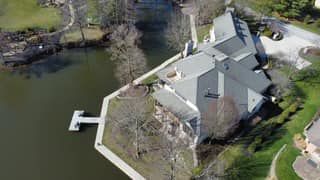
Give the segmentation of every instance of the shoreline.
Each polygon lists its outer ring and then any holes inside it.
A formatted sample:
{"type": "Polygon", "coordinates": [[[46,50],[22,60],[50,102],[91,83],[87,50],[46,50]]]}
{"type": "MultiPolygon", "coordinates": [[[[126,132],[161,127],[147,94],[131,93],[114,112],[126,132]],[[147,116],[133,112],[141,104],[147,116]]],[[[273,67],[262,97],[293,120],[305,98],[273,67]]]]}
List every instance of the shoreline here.
{"type": "MultiPolygon", "coordinates": [[[[145,178],[138,172],[129,165],[118,156],[114,153],[106,146],[102,143],[106,123],[108,120],[107,116],[109,101],[119,95],[121,91],[123,91],[129,88],[129,85],[124,86],[105,97],[104,97],[102,105],[100,114],[100,118],[102,119],[98,124],[96,136],[94,144],[94,148],[103,156],[117,167],[126,174],[129,178],[137,180],[145,180],[145,178]]],[[[134,84],[138,84],[149,77],[170,64],[182,58],[180,53],[179,53],[174,56],[168,59],[158,66],[133,81],[134,84]]],[[[193,48],[195,49],[196,48],[198,43],[197,34],[195,27],[195,23],[194,18],[191,14],[190,18],[192,33],[192,39],[195,43],[193,48]]]]}
{"type": "MultiPolygon", "coordinates": [[[[117,155],[114,153],[106,146],[102,142],[104,134],[106,122],[108,121],[107,115],[109,103],[109,101],[119,95],[121,91],[123,91],[129,88],[129,83],[110,94],[104,97],[103,100],[101,109],[100,116],[101,121],[99,121],[97,129],[96,137],[94,143],[94,148],[103,156],[128,176],[129,178],[137,180],[145,180],[145,178],[138,172],[124,161],[117,155]]],[[[149,71],[133,81],[134,84],[138,84],[149,77],[170,64],[182,58],[180,51],[179,53],[170,58],[166,60],[158,66],[149,71]]],[[[198,41],[194,15],[189,15],[190,24],[191,32],[191,38],[194,43],[193,49],[197,49],[198,41]]]]}
{"type": "Polygon", "coordinates": [[[35,63],[40,62],[45,58],[49,56],[63,52],[65,50],[81,48],[100,47],[107,47],[108,45],[108,41],[105,37],[109,34],[107,32],[101,39],[93,40],[85,40],[85,42],[78,41],[76,42],[72,42],[62,43],[54,46],[45,50],[29,55],[31,57],[23,57],[29,52],[25,52],[17,55],[4,58],[1,60],[0,58],[0,69],[3,70],[13,70],[21,68],[25,68],[35,63]]]}
{"type": "MultiPolygon", "coordinates": [[[[121,91],[123,91],[129,88],[129,85],[124,86],[105,97],[104,97],[102,105],[100,114],[100,118],[103,120],[98,123],[98,124],[96,136],[94,144],[94,148],[102,155],[122,171],[128,176],[132,179],[139,180],[145,180],[145,179],[140,173],[135,170],[129,165],[119,157],[115,154],[106,146],[102,143],[105,127],[105,125],[108,119],[107,116],[109,101],[119,95],[121,91]]],[[[181,54],[179,53],[174,56],[168,59],[158,66],[141,76],[135,80],[134,79],[134,84],[138,84],[166,66],[180,59],[181,58],[181,54]]]]}

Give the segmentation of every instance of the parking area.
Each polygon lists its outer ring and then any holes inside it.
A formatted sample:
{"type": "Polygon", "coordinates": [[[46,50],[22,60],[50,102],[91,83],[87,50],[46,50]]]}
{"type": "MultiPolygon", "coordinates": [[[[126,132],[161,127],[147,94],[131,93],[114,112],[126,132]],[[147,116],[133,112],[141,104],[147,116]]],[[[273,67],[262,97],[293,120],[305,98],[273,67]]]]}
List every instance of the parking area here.
{"type": "Polygon", "coordinates": [[[302,156],[298,156],[293,164],[293,167],[298,176],[305,180],[320,180],[320,169],[318,165],[313,161],[306,157],[302,156]]]}
{"type": "Polygon", "coordinates": [[[274,56],[282,59],[291,63],[295,65],[296,68],[300,70],[312,64],[308,61],[304,59],[299,56],[299,52],[302,48],[310,46],[314,46],[314,44],[309,41],[296,36],[285,36],[282,40],[278,41],[274,41],[269,38],[265,36],[261,36],[260,39],[263,46],[266,54],[274,56]]]}

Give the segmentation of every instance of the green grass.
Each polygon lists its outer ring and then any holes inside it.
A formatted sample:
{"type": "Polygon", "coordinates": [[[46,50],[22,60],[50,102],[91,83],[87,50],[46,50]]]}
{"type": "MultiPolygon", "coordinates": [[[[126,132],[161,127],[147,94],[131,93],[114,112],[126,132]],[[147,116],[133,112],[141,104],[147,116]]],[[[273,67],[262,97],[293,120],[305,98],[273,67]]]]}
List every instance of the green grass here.
{"type": "Polygon", "coordinates": [[[37,5],[37,0],[0,0],[0,28],[6,31],[13,31],[24,30],[28,28],[40,28],[47,29],[56,28],[60,24],[61,18],[59,10],[55,8],[42,8],[37,5]]]}
{"type": "MultiPolygon", "coordinates": [[[[295,159],[300,153],[298,149],[294,147],[294,143],[293,139],[294,135],[298,133],[302,133],[305,127],[311,120],[317,111],[320,107],[320,100],[319,96],[320,88],[320,83],[315,83],[311,84],[307,82],[297,82],[296,85],[302,90],[305,95],[305,97],[302,109],[292,116],[290,121],[289,121],[282,127],[278,131],[282,133],[278,133],[277,137],[273,137],[272,141],[268,144],[264,145],[256,152],[249,158],[242,162],[246,162],[245,168],[240,170],[241,174],[245,174],[244,179],[262,179],[266,177],[268,173],[272,160],[274,156],[281,147],[285,144],[287,144],[287,148],[280,156],[277,163],[276,168],[277,175],[280,180],[291,180],[300,179],[293,170],[292,165],[295,159]],[[252,162],[255,166],[248,167],[252,162]],[[258,162],[260,164],[254,164],[258,162]]],[[[246,146],[240,142],[228,147],[230,148],[220,156],[220,160],[224,160],[226,163],[226,169],[233,164],[233,163],[242,158],[245,158],[244,150],[246,150],[246,146]]],[[[312,64],[313,68],[320,70],[320,59],[312,64]]]]}
{"type": "MultiPolygon", "coordinates": [[[[90,41],[99,40],[103,38],[104,32],[99,28],[84,28],[83,30],[85,38],[85,39],[90,41]]],[[[78,30],[66,33],[63,37],[62,35],[60,42],[63,43],[67,43],[80,42],[82,40],[82,36],[80,31],[78,28],[78,30]]]]}
{"type": "Polygon", "coordinates": [[[210,34],[210,29],[212,28],[212,24],[206,24],[208,25],[204,25],[197,27],[197,31],[198,39],[199,42],[203,42],[205,36],[210,34]]]}
{"type": "Polygon", "coordinates": [[[89,23],[94,24],[99,24],[98,14],[98,10],[99,6],[98,1],[94,0],[86,0],[88,5],[88,8],[87,17],[89,20],[88,24],[89,23]]]}
{"type": "Polygon", "coordinates": [[[281,155],[277,164],[277,169],[276,169],[278,177],[282,180],[286,180],[299,179],[292,168],[292,164],[299,153],[298,149],[294,148],[293,140],[294,134],[298,133],[302,133],[305,127],[311,120],[314,115],[317,111],[320,106],[320,101],[319,97],[320,85],[311,86],[302,82],[296,84],[301,88],[302,88],[307,97],[306,98],[304,106],[302,110],[297,113],[293,120],[287,123],[285,127],[287,131],[286,135],[282,138],[288,145],[287,149],[281,155]]]}
{"type": "Polygon", "coordinates": [[[293,21],[290,21],[291,23],[292,24],[303,29],[307,30],[320,35],[320,28],[315,25],[317,24],[313,23],[307,24],[303,22],[299,21],[295,21],[297,20],[293,21]]]}
{"type": "Polygon", "coordinates": [[[156,74],[154,74],[150,76],[142,81],[142,85],[143,84],[147,85],[152,83],[159,79],[156,74]]]}

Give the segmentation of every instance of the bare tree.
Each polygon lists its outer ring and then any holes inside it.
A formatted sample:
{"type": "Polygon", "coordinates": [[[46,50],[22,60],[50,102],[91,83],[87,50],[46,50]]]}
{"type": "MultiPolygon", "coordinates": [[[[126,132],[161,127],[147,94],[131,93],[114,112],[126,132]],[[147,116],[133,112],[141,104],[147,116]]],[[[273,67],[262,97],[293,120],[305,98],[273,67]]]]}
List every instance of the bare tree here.
{"type": "Polygon", "coordinates": [[[223,13],[225,9],[225,0],[196,0],[195,3],[196,1],[197,17],[196,15],[197,23],[198,25],[211,24],[213,19],[223,13]]]}
{"type": "Polygon", "coordinates": [[[136,29],[136,27],[132,25],[121,25],[111,34],[111,45],[110,50],[112,54],[111,59],[115,61],[117,66],[116,71],[116,75],[122,85],[129,83],[132,84],[133,80],[140,76],[145,72],[147,67],[146,63],[146,59],[144,54],[142,50],[138,46],[140,37],[142,36],[140,32],[136,29]]]}
{"type": "Polygon", "coordinates": [[[101,19],[101,25],[104,26],[108,26],[126,24],[134,24],[136,21],[135,0],[101,0],[100,3],[99,11],[99,15],[101,19]]]}
{"type": "Polygon", "coordinates": [[[73,28],[79,28],[80,33],[81,37],[81,42],[84,43],[86,39],[84,29],[87,25],[87,14],[88,8],[84,1],[66,0],[66,2],[62,8],[61,9],[64,17],[71,19],[67,21],[73,22],[72,26],[67,28],[62,31],[63,33],[64,38],[67,38],[65,37],[65,33],[67,30],[72,32],[73,28]]]}
{"type": "Polygon", "coordinates": [[[288,73],[288,77],[289,81],[292,81],[292,77],[294,73],[295,71],[296,73],[296,68],[298,64],[298,62],[300,58],[299,53],[299,49],[291,49],[290,52],[286,58],[287,58],[289,67],[288,73]]]}
{"type": "Polygon", "coordinates": [[[223,177],[226,177],[225,167],[226,163],[225,160],[216,158],[214,160],[209,163],[208,164],[202,171],[200,174],[195,177],[195,179],[213,179],[217,180],[222,179],[226,179],[223,177]]]}
{"type": "MultiPolygon", "coordinates": [[[[190,40],[191,32],[190,22],[188,16],[181,13],[176,12],[171,15],[166,32],[167,43],[169,47],[174,49],[182,53],[183,55],[183,51],[185,47],[185,43],[186,43],[190,40]]],[[[179,9],[174,10],[177,11],[179,11],[179,9]]]]}
{"type": "Polygon", "coordinates": [[[123,100],[119,102],[118,106],[115,110],[111,112],[110,117],[116,124],[121,130],[127,134],[129,139],[133,139],[133,142],[135,149],[136,158],[140,158],[142,151],[142,145],[148,142],[146,139],[149,133],[152,129],[149,125],[151,121],[148,117],[149,110],[147,107],[148,102],[146,98],[139,98],[137,99],[123,100]]]}
{"type": "MultiPolygon", "coordinates": [[[[87,12],[86,14],[87,10],[87,6],[83,5],[82,5],[78,3],[75,7],[74,5],[74,13],[75,17],[72,17],[72,15],[70,15],[70,18],[75,18],[75,22],[78,26],[81,34],[82,42],[83,44],[85,41],[85,35],[83,29],[86,26],[87,22],[87,12]]],[[[72,2],[75,4],[73,1],[72,2]]],[[[70,1],[69,3],[71,3],[70,1]]]]}
{"type": "Polygon", "coordinates": [[[172,180],[177,179],[177,171],[181,171],[185,173],[189,173],[185,170],[187,169],[182,161],[181,153],[187,149],[188,145],[183,141],[177,137],[177,138],[172,139],[168,139],[166,135],[162,134],[160,142],[161,144],[161,151],[160,149],[161,156],[166,164],[167,165],[162,165],[162,168],[163,174],[166,178],[167,179],[172,180]]]}
{"type": "Polygon", "coordinates": [[[218,99],[213,99],[209,105],[208,110],[201,122],[203,130],[208,133],[209,137],[213,138],[214,139],[224,139],[234,133],[238,126],[240,121],[240,118],[238,109],[232,97],[225,96],[218,99]]]}
{"type": "Polygon", "coordinates": [[[3,63],[5,60],[3,54],[3,52],[1,46],[0,47],[0,63],[3,63]]]}

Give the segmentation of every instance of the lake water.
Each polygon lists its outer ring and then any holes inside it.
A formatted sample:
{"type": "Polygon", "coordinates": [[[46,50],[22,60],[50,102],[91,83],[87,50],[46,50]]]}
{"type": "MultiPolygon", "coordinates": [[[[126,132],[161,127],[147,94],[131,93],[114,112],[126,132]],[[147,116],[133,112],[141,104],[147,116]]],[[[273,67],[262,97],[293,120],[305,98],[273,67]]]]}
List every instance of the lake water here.
{"type": "MultiPolygon", "coordinates": [[[[118,89],[119,85],[113,74],[114,65],[109,59],[109,55],[104,49],[98,48],[80,49],[66,50],[59,54],[47,58],[25,69],[13,72],[0,72],[0,173],[0,180],[90,180],[113,179],[128,179],[123,173],[98,153],[93,146],[96,130],[95,126],[85,128],[79,133],[68,132],[68,128],[74,109],[84,110],[95,115],[99,114],[103,97],[118,89]]],[[[164,35],[165,18],[150,22],[141,20],[137,27],[144,32],[141,47],[147,55],[149,68],[154,67],[176,53],[166,47],[164,35]]],[[[160,10],[166,13],[170,13],[170,4],[164,9],[160,10]]]]}

